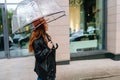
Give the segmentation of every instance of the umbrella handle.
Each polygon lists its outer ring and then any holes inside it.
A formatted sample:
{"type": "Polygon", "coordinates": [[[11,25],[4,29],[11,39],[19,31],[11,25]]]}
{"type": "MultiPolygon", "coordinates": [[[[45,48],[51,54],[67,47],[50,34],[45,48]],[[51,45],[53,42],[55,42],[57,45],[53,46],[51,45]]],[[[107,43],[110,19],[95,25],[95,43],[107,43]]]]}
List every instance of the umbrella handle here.
{"type": "Polygon", "coordinates": [[[59,48],[58,47],[58,44],[56,42],[56,46],[55,49],[59,48]]]}

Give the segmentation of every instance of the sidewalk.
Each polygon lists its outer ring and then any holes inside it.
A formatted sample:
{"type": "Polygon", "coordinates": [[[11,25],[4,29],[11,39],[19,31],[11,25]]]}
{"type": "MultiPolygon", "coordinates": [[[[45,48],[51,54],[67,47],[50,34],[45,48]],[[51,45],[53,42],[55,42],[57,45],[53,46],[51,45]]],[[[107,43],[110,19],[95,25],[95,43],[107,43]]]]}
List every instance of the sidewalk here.
{"type": "MultiPolygon", "coordinates": [[[[114,61],[110,59],[95,59],[97,60],[93,59],[95,60],[85,60],[71,61],[69,65],[57,65],[57,79],[55,80],[120,80],[120,61],[114,61]]],[[[0,80],[36,80],[37,75],[33,72],[34,66],[34,57],[32,56],[33,57],[29,56],[31,57],[18,58],[8,59],[1,59],[0,62],[0,80]]]]}
{"type": "Polygon", "coordinates": [[[70,65],[68,65],[58,66],[57,80],[115,80],[120,80],[120,76],[119,78],[120,74],[120,61],[114,61],[110,59],[97,59],[99,60],[95,59],[97,60],[93,59],[95,60],[83,60],[75,61],[71,61],[70,65]],[[119,77],[118,79],[116,77],[116,76],[119,77]],[[58,75],[59,74],[61,75],[58,75]]]}

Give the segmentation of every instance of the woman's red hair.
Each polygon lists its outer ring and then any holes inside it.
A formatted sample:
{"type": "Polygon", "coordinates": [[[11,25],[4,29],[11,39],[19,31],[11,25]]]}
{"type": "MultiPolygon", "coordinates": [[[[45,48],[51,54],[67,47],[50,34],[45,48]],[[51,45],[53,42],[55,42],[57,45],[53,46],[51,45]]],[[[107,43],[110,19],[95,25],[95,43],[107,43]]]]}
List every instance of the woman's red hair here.
{"type": "Polygon", "coordinates": [[[34,40],[40,38],[42,36],[45,42],[47,43],[46,36],[45,38],[46,34],[49,36],[46,32],[45,29],[45,25],[44,24],[46,23],[43,23],[38,27],[36,24],[38,24],[38,21],[39,23],[40,25],[40,22],[38,20],[37,22],[33,23],[33,24],[35,28],[36,29],[32,31],[31,36],[29,42],[29,52],[33,52],[34,51],[33,46],[34,45],[32,45],[34,40]],[[37,26],[37,28],[35,27],[37,26]]]}

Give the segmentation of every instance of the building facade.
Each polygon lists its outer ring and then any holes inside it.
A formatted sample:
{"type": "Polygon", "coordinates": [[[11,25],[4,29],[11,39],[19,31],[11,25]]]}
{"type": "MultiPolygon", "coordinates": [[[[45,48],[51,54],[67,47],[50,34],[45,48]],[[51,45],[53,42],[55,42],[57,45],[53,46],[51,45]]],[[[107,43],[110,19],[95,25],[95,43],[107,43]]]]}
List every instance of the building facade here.
{"type": "MultiPolygon", "coordinates": [[[[54,43],[58,43],[59,45],[56,58],[58,62],[65,62],[69,63],[70,60],[79,59],[99,58],[103,58],[107,57],[111,58],[115,60],[119,60],[119,56],[120,52],[119,45],[120,44],[119,39],[120,41],[119,34],[120,29],[119,26],[119,11],[120,1],[118,0],[108,0],[56,0],[57,3],[65,10],[66,14],[67,15],[54,22],[48,24],[49,26],[49,33],[52,37],[54,43]]],[[[28,52],[28,42],[31,31],[29,30],[28,26],[32,26],[30,25],[26,26],[25,28],[26,32],[21,32],[16,34],[12,34],[11,23],[12,16],[15,9],[17,5],[21,0],[12,0],[14,1],[6,0],[0,0],[0,58],[8,58],[26,56],[32,55],[32,54],[28,52]]]]}
{"type": "Polygon", "coordinates": [[[120,5],[120,1],[119,0],[115,0],[114,2],[111,0],[107,0],[107,51],[108,51],[112,53],[111,57],[116,60],[119,60],[120,56],[119,57],[120,53],[120,49],[119,48],[120,44],[119,40],[120,40],[119,36],[120,30],[120,26],[119,28],[120,22],[120,18],[119,20],[120,16],[120,10],[119,9],[120,5]]]}

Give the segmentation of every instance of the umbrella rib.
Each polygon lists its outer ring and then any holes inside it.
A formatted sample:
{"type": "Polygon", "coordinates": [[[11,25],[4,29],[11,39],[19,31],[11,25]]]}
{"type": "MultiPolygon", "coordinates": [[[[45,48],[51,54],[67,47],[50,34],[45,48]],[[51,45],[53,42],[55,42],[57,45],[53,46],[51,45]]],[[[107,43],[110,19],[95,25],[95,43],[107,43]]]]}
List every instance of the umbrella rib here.
{"type": "Polygon", "coordinates": [[[64,16],[66,16],[66,14],[64,14],[50,21],[47,22],[49,23],[58,19],[64,16]]]}

